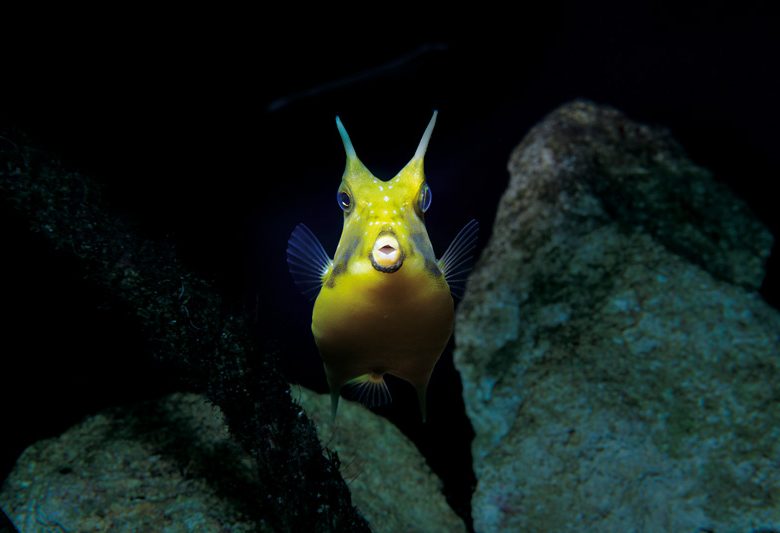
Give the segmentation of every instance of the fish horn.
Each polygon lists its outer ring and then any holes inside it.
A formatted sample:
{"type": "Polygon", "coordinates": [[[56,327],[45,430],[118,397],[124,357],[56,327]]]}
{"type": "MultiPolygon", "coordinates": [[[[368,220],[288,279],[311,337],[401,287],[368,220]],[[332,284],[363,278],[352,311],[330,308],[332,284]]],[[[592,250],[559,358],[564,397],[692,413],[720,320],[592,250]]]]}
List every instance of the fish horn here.
{"type": "Polygon", "coordinates": [[[359,173],[366,172],[370,175],[371,173],[359,159],[357,155],[351,140],[340,118],[337,115],[336,120],[337,127],[343,143],[347,158],[345,173],[359,173]]]}
{"type": "Polygon", "coordinates": [[[438,111],[434,111],[431,118],[414,155],[402,170],[398,173],[394,179],[401,180],[411,179],[416,182],[424,180],[424,175],[423,164],[425,154],[437,119],[438,111]]]}
{"type": "Polygon", "coordinates": [[[336,124],[344,146],[346,154],[348,158],[357,158],[357,156],[350,138],[342,122],[338,116],[336,116],[336,124]]]}
{"type": "Polygon", "coordinates": [[[424,133],[413,158],[413,160],[422,160],[424,157],[437,119],[438,111],[434,109],[433,115],[424,133]]]}

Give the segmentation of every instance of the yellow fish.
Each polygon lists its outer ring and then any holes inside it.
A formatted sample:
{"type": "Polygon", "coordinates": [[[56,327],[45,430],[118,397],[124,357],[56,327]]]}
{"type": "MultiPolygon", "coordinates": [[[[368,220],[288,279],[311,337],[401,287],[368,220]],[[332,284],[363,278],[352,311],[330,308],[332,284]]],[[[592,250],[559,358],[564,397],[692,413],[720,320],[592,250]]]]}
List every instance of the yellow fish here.
{"type": "Polygon", "coordinates": [[[424,214],[431,205],[431,192],[424,175],[423,160],[437,117],[435,111],[413,158],[395,177],[387,181],[376,178],[358,158],[346,130],[338,116],[336,122],[347,156],[346,167],[337,194],[337,202],[343,213],[344,226],[332,260],[313,233],[302,223],[295,228],[288,242],[287,259],[293,279],[304,293],[318,293],[313,309],[312,332],[322,358],[331,396],[332,414],[335,418],[341,388],[346,385],[358,385],[362,401],[370,406],[384,403],[390,399],[384,376],[391,373],[416,387],[423,421],[426,415],[426,391],[430,376],[453,331],[454,307],[452,292],[458,296],[467,275],[478,232],[478,223],[473,219],[463,228],[440,259],[436,259],[424,222],[424,214]]]}

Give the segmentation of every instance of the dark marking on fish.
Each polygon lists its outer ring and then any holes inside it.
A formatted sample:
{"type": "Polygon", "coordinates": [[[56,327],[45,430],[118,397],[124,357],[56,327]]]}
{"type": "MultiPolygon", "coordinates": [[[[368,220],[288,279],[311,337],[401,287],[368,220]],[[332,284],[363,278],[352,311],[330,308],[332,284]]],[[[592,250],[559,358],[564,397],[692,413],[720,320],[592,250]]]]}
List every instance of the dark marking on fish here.
{"type": "Polygon", "coordinates": [[[325,285],[328,288],[335,288],[336,278],[342,274],[346,273],[348,264],[350,259],[358,247],[359,241],[356,239],[349,244],[342,255],[338,258],[338,262],[334,263],[332,271],[325,285]]]}
{"type": "Polygon", "coordinates": [[[425,257],[425,267],[429,274],[435,277],[440,277],[442,273],[436,261],[424,235],[419,232],[413,232],[410,236],[414,244],[414,248],[419,251],[425,257]]]}
{"type": "Polygon", "coordinates": [[[425,263],[425,267],[428,272],[435,277],[441,277],[442,273],[438,265],[438,263],[427,258],[426,257],[425,263]]]}
{"type": "Polygon", "coordinates": [[[347,262],[341,262],[334,265],[331,274],[328,279],[325,285],[328,288],[334,288],[336,279],[338,276],[346,272],[347,266],[347,262]]]}

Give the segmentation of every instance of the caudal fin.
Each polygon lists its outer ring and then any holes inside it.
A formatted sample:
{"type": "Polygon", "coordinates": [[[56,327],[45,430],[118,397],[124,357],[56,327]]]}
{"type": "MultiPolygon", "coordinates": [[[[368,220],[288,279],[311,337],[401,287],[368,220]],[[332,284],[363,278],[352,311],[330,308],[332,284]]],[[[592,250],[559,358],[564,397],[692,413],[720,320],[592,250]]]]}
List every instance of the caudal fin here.
{"type": "Polygon", "coordinates": [[[426,422],[427,414],[427,403],[426,399],[427,393],[427,384],[422,386],[416,387],[418,395],[418,400],[422,421],[424,423],[426,422]]]}
{"type": "Polygon", "coordinates": [[[331,389],[330,393],[331,399],[331,421],[335,423],[339,401],[339,397],[340,395],[338,390],[331,389]]]}

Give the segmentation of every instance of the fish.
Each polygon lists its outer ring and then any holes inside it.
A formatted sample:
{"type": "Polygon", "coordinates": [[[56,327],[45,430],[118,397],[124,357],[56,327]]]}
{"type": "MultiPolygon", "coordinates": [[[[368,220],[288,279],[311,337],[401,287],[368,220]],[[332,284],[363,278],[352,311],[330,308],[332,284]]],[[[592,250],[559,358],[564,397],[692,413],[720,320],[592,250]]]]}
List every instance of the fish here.
{"type": "Polygon", "coordinates": [[[391,401],[385,377],[388,373],[408,382],[416,389],[421,417],[425,422],[427,389],[433,370],[453,333],[454,297],[462,296],[478,236],[478,222],[472,219],[459,232],[441,257],[437,259],[423,219],[431,205],[432,194],[424,173],[424,158],[439,112],[434,111],[414,156],[392,179],[382,180],[373,175],[358,157],[346,129],[337,115],[336,123],[346,154],[346,165],[335,199],[343,214],[343,230],[332,259],[313,232],[303,223],[296,225],[288,240],[287,261],[293,280],[302,292],[314,298],[311,329],[322,360],[331,398],[331,415],[335,419],[342,387],[355,386],[359,400],[371,408],[391,401]]]}

